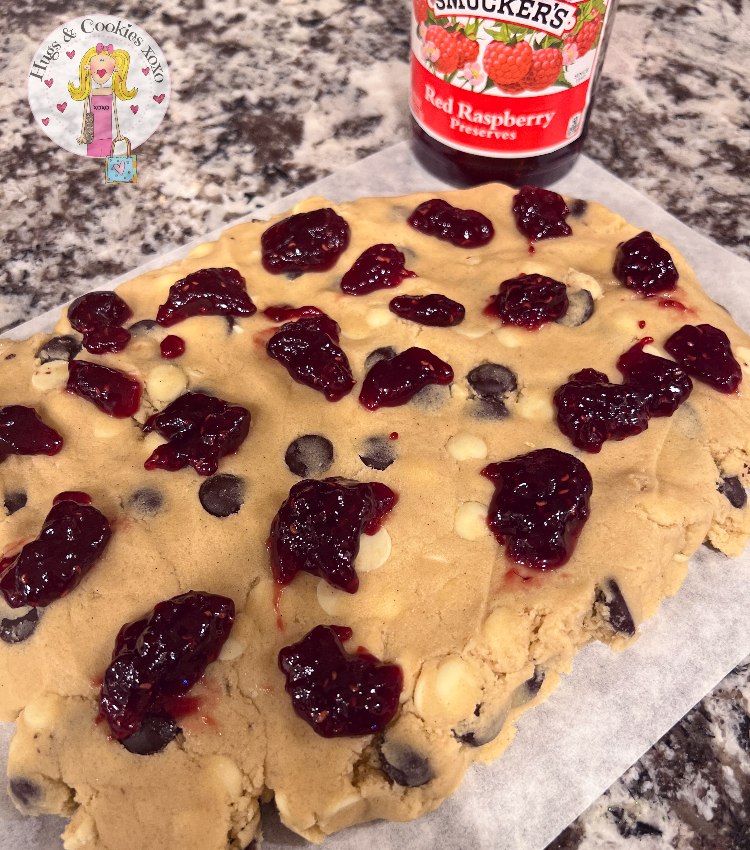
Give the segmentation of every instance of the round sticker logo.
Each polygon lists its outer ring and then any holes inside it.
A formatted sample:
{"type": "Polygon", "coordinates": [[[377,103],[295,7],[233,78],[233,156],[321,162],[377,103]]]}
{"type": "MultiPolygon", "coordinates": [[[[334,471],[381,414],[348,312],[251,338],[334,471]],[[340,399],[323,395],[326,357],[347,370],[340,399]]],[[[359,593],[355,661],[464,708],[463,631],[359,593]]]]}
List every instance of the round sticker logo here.
{"type": "Polygon", "coordinates": [[[72,153],[87,157],[107,158],[107,182],[135,182],[135,157],[130,153],[152,135],[161,123],[168,108],[170,87],[167,61],[154,39],[140,26],[127,20],[107,15],[91,14],[66,22],[50,34],[37,50],[29,69],[28,98],[37,123],[57,145],[72,153]],[[110,169],[114,180],[109,179],[110,169]]]}

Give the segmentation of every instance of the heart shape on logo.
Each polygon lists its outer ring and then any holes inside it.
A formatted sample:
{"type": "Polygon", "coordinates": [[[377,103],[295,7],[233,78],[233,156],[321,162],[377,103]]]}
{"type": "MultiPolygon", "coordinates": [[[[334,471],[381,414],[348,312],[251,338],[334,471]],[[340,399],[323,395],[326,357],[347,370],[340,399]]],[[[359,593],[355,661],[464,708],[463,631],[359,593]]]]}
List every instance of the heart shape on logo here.
{"type": "Polygon", "coordinates": [[[65,102],[57,104],[57,108],[59,112],[63,113],[65,110],[67,106],[67,102],[65,102]]]}
{"type": "Polygon", "coordinates": [[[113,163],[112,166],[116,172],[117,171],[121,176],[124,172],[125,164],[124,162],[120,162],[118,163],[113,163]]]}
{"type": "Polygon", "coordinates": [[[99,69],[95,72],[100,79],[107,75],[107,71],[104,69],[99,69]]]}
{"type": "Polygon", "coordinates": [[[53,79],[51,78],[49,79],[45,79],[44,82],[45,84],[48,88],[52,86],[53,82],[53,79]]]}
{"type": "Polygon", "coordinates": [[[71,50],[73,51],[66,51],[66,55],[70,58],[72,59],[75,55],[75,50],[71,50]]]}
{"type": "Polygon", "coordinates": [[[50,123],[49,122],[50,119],[48,117],[46,118],[41,119],[44,126],[46,126],[50,123]]]}
{"type": "Polygon", "coordinates": [[[139,106],[137,105],[131,105],[130,108],[133,113],[134,114],[136,114],[138,112],[139,108],[139,106]]]}
{"type": "Polygon", "coordinates": [[[150,74],[150,69],[149,67],[145,67],[141,69],[144,76],[148,76],[149,72],[150,74]]]}
{"type": "Polygon", "coordinates": [[[159,95],[154,95],[153,98],[154,101],[160,104],[164,101],[165,94],[163,93],[159,95]]]}

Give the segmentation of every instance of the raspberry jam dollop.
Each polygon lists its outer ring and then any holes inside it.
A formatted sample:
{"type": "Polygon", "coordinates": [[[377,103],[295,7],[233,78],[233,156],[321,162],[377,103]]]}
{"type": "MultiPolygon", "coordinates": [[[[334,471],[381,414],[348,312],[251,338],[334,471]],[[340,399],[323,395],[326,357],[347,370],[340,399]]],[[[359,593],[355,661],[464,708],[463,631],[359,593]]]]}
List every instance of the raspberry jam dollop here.
{"type": "Polygon", "coordinates": [[[168,295],[167,301],[158,308],[156,320],[160,326],[169,327],[193,316],[217,316],[248,317],[255,314],[256,308],[247,292],[245,279],[236,269],[229,267],[223,268],[206,268],[191,273],[171,286],[168,295]]]}
{"type": "Polygon", "coordinates": [[[665,349],[689,374],[723,393],[734,393],[742,382],[742,373],[740,365],[733,355],[729,339],[723,331],[709,324],[685,325],[673,334],[665,344],[665,349]]]}
{"type": "Polygon", "coordinates": [[[408,223],[414,228],[426,234],[448,242],[454,246],[471,248],[485,246],[494,237],[494,229],[491,220],[478,211],[458,208],[441,199],[432,199],[419,204],[408,218],[408,223]]]}
{"type": "Polygon", "coordinates": [[[645,231],[618,245],[612,272],[620,283],[642,295],[648,296],[660,292],[673,290],[678,280],[678,274],[670,254],[655,240],[650,232],[645,231]]]}
{"type": "Polygon", "coordinates": [[[322,316],[326,314],[323,311],[312,305],[297,307],[289,305],[272,305],[263,310],[263,315],[267,318],[276,323],[280,323],[292,321],[304,317],[322,316]]]}
{"type": "Polygon", "coordinates": [[[51,456],[57,454],[63,446],[63,439],[57,432],[42,421],[34,408],[20,405],[10,405],[0,408],[0,463],[9,455],[31,455],[42,454],[51,456]]]}
{"type": "Polygon", "coordinates": [[[338,345],[339,325],[324,313],[318,316],[306,317],[284,324],[266,345],[267,354],[284,366],[295,381],[323,393],[327,401],[338,401],[350,392],[355,384],[347,356],[338,345]]]}
{"type": "Polygon", "coordinates": [[[649,392],[628,384],[611,384],[607,375],[589,368],[571,375],[569,381],[558,388],[554,395],[554,403],[557,409],[557,425],[576,447],[597,454],[606,440],[621,440],[647,430],[649,418],[649,392]]]}
{"type": "Polygon", "coordinates": [[[465,309],[463,305],[441,294],[434,293],[422,296],[403,295],[393,298],[389,304],[389,309],[400,317],[423,325],[439,327],[448,327],[458,325],[465,319],[465,309]]]}
{"type": "Polygon", "coordinates": [[[342,644],[351,638],[352,630],[346,626],[320,625],[311,630],[300,642],[281,648],[278,658],[279,667],[286,677],[286,691],[290,695],[294,711],[322,737],[334,737],[370,735],[381,732],[396,715],[403,683],[403,673],[398,665],[386,664],[361,648],[356,654],[347,653],[342,644]]]}
{"type": "Polygon", "coordinates": [[[313,211],[295,214],[272,225],[261,235],[262,264],[269,273],[302,273],[312,271],[324,271],[333,267],[350,242],[350,228],[346,221],[329,207],[313,211]]]}
{"type": "Polygon", "coordinates": [[[127,345],[131,334],[121,326],[132,314],[130,307],[119,295],[112,291],[90,292],[80,297],[71,303],[68,309],[68,318],[72,327],[83,335],[82,345],[87,351],[97,354],[122,351],[127,345]]]}
{"type": "Polygon", "coordinates": [[[454,375],[452,367],[425,348],[412,347],[389,360],[380,360],[373,365],[365,377],[359,397],[360,403],[371,411],[382,407],[390,407],[404,405],[420,390],[429,384],[446,385],[452,382],[454,375]]]}
{"type": "Polygon", "coordinates": [[[119,370],[86,361],[71,360],[68,365],[69,376],[66,387],[67,391],[91,402],[104,413],[117,418],[125,418],[133,415],[139,409],[141,394],[141,386],[138,381],[119,370]]]}
{"type": "Polygon", "coordinates": [[[185,351],[185,341],[180,336],[169,334],[160,342],[160,353],[162,358],[167,359],[174,359],[180,357],[185,351]]]}
{"type": "Polygon", "coordinates": [[[38,538],[25,545],[17,555],[0,561],[0,591],[10,608],[46,606],[68,594],[75,588],[103,554],[111,535],[108,519],[97,509],[89,504],[81,504],[73,499],[77,494],[66,492],[64,500],[56,499],[45,520],[38,538]]]}
{"type": "Polygon", "coordinates": [[[172,706],[203,676],[208,665],[216,659],[230,633],[234,621],[235,609],[232,599],[203,592],[191,591],[157,604],[149,615],[122,627],[116,639],[112,660],[104,675],[100,698],[100,715],[105,718],[115,739],[121,740],[137,732],[147,717],[173,716],[172,706]]]}
{"type": "Polygon", "coordinates": [[[351,295],[363,295],[379,289],[394,287],[400,284],[404,279],[416,277],[416,273],[405,268],[405,256],[394,244],[376,244],[366,249],[357,259],[352,266],[343,276],[340,283],[341,291],[351,295]]]}
{"type": "Polygon", "coordinates": [[[636,387],[647,394],[647,408],[650,416],[671,416],[689,396],[692,390],[692,382],[685,370],[676,363],[667,359],[644,352],[643,347],[651,338],[646,338],[633,346],[618,358],[617,366],[628,384],[636,387]]]}
{"type": "Polygon", "coordinates": [[[497,316],[506,324],[511,324],[533,330],[548,322],[553,322],[565,315],[569,304],[566,287],[563,283],[540,274],[522,275],[502,282],[498,294],[494,296],[485,310],[485,314],[497,316]]]}
{"type": "Polygon", "coordinates": [[[512,209],[518,230],[531,242],[552,238],[572,235],[572,230],[566,221],[570,211],[563,197],[557,193],[543,188],[523,186],[514,197],[512,209]]]}
{"type": "Polygon", "coordinates": [[[505,543],[508,557],[516,563],[540,570],[556,569],[566,563],[572,554],[578,537],[589,515],[589,502],[593,487],[589,471],[581,461],[569,454],[555,449],[544,448],[500,462],[487,465],[481,474],[491,480],[496,488],[489,508],[488,523],[499,544],[505,543]]]}
{"type": "Polygon", "coordinates": [[[349,593],[356,593],[359,583],[354,563],[359,550],[361,533],[374,534],[379,528],[385,516],[395,505],[398,497],[390,488],[379,482],[359,483],[340,478],[329,478],[321,480],[308,479],[295,484],[273,520],[270,533],[269,544],[273,574],[278,586],[287,586],[301,570],[323,578],[329,583],[349,593]]]}
{"type": "Polygon", "coordinates": [[[219,459],[237,451],[249,433],[251,416],[247,408],[232,404],[220,398],[197,392],[188,392],[179,397],[160,412],[149,417],[143,428],[144,434],[155,430],[158,434],[167,439],[167,443],[158,446],[144,463],[146,470],[160,469],[175,471],[190,465],[200,475],[209,476],[217,472],[219,459]]]}

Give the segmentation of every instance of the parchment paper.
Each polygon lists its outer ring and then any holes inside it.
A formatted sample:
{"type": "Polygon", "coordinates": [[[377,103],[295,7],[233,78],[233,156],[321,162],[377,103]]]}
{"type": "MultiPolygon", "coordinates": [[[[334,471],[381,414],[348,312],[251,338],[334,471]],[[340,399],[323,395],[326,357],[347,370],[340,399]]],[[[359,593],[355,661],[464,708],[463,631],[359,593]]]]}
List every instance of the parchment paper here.
{"type": "MultiPolygon", "coordinates": [[[[642,626],[638,643],[620,655],[599,644],[589,646],[577,657],[573,670],[549,700],[522,717],[510,749],[490,767],[476,766],[468,774],[461,789],[435,813],[410,824],[377,823],[354,828],[328,839],[328,850],[466,850],[541,850],[750,652],[750,553],[734,561],[702,548],[691,562],[689,577],[675,598],[667,601],[657,616],[642,626]]],[[[643,228],[665,236],[684,253],[710,295],[729,309],[739,324],[750,330],[750,301],[745,294],[750,278],[750,264],[695,232],[594,163],[582,157],[572,172],[554,187],[571,195],[600,201],[643,228]]],[[[366,195],[395,195],[444,187],[414,161],[405,142],[362,161],[268,207],[267,213],[282,212],[298,199],[314,194],[341,201],[366,195]]],[[[13,808],[8,798],[0,793],[0,850],[60,850],[62,822],[55,818],[23,819],[13,808]]],[[[271,820],[265,827],[267,848],[291,850],[307,843],[271,820]]],[[[203,237],[107,284],[106,288],[183,255],[203,237]]],[[[8,333],[18,338],[51,326],[58,309],[8,333]]],[[[0,723],[0,762],[5,765],[12,726],[0,723]]]]}

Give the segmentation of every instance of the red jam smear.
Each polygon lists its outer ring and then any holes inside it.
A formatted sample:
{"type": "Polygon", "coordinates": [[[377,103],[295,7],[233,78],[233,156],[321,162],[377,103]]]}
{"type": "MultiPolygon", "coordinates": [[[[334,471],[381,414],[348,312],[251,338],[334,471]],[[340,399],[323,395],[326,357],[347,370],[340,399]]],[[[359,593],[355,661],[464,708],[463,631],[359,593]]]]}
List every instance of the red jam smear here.
{"type": "Polygon", "coordinates": [[[382,732],[397,714],[403,683],[403,673],[398,665],[384,663],[360,647],[355,654],[347,653],[342,644],[351,638],[352,630],[346,626],[321,625],[314,628],[299,642],[282,648],[278,657],[279,666],[286,678],[286,691],[290,695],[294,711],[322,737],[369,736],[382,732]]]}
{"type": "Polygon", "coordinates": [[[566,314],[569,304],[566,286],[561,282],[540,274],[522,274],[517,277],[502,282],[498,293],[485,309],[484,314],[499,317],[504,324],[514,325],[534,331],[547,322],[553,322],[566,314]]]}
{"type": "Polygon", "coordinates": [[[420,390],[429,384],[442,385],[450,384],[454,376],[451,366],[426,349],[412,347],[389,360],[380,360],[373,365],[365,377],[359,398],[360,403],[371,411],[382,407],[390,407],[404,405],[420,390]]]}
{"type": "Polygon", "coordinates": [[[146,718],[152,716],[170,716],[170,710],[204,674],[209,664],[216,660],[233,626],[235,611],[234,602],[227,597],[201,592],[192,591],[157,604],[148,616],[122,627],[116,639],[112,660],[104,675],[100,698],[100,713],[107,722],[115,739],[122,740],[138,731],[146,718]]]}
{"type": "Polygon", "coordinates": [[[272,305],[263,310],[263,315],[272,321],[278,323],[282,323],[295,320],[299,318],[306,317],[322,316],[325,315],[323,311],[312,305],[297,307],[289,305],[272,305]]]}
{"type": "Polygon", "coordinates": [[[265,269],[272,274],[289,273],[320,272],[332,268],[349,244],[350,228],[346,221],[329,207],[313,211],[295,214],[272,225],[261,236],[262,263],[265,269]]]}
{"type": "Polygon", "coordinates": [[[570,211],[563,197],[557,193],[546,189],[530,186],[523,186],[513,198],[512,210],[518,230],[532,243],[544,239],[572,236],[572,230],[566,219],[570,211]]]}
{"type": "Polygon", "coordinates": [[[133,415],[139,409],[141,394],[141,385],[137,380],[118,370],[81,360],[71,360],[68,364],[69,375],[67,385],[67,391],[91,402],[104,413],[117,418],[125,418],[133,415]]]}
{"type": "Polygon", "coordinates": [[[191,465],[199,475],[209,476],[216,473],[220,458],[237,451],[249,433],[251,416],[248,410],[219,398],[201,393],[190,392],[182,395],[160,412],[151,416],[144,425],[144,433],[155,431],[168,441],[158,446],[144,463],[146,470],[160,469],[175,471],[191,465]]]}
{"type": "Polygon", "coordinates": [[[550,448],[544,448],[500,462],[487,465],[481,473],[493,482],[495,490],[489,509],[488,524],[499,543],[505,544],[508,557],[514,562],[534,569],[547,570],[559,568],[567,562],[573,553],[578,537],[589,515],[589,502],[593,487],[591,476],[585,465],[572,455],[550,448]]]}
{"type": "Polygon", "coordinates": [[[74,590],[103,554],[112,533],[107,518],[90,504],[72,499],[60,500],[65,495],[86,496],[78,493],[59,495],[47,516],[37,539],[26,544],[16,556],[0,561],[0,591],[10,608],[47,606],[74,590]]]}
{"type": "Polygon", "coordinates": [[[268,355],[283,365],[295,381],[322,393],[328,401],[338,401],[350,392],[355,384],[347,356],[338,345],[339,327],[331,318],[323,314],[317,316],[300,318],[296,321],[284,324],[267,343],[266,348],[268,355]]]}
{"type": "Polygon", "coordinates": [[[489,243],[494,236],[494,229],[491,220],[478,211],[458,208],[441,199],[432,199],[419,204],[408,218],[408,223],[417,230],[458,247],[469,248],[481,247],[489,243]]]}
{"type": "Polygon", "coordinates": [[[709,324],[685,325],[673,334],[665,344],[666,351],[673,356],[688,374],[723,393],[734,393],[742,382],[742,371],[740,365],[733,355],[729,339],[723,331],[709,324]]]}
{"type": "Polygon", "coordinates": [[[309,479],[295,484],[274,518],[271,528],[269,542],[272,570],[277,584],[287,586],[301,570],[324,578],[328,583],[349,593],[355,593],[359,585],[355,564],[362,533],[373,534],[379,529],[384,518],[396,504],[398,497],[390,488],[379,482],[359,483],[340,478],[330,478],[321,480],[309,479]]]}
{"type": "Polygon", "coordinates": [[[132,310],[117,293],[110,291],[88,293],[74,300],[68,308],[68,318],[72,327],[83,335],[82,344],[85,349],[93,354],[114,353],[123,350],[130,340],[130,333],[122,326],[132,315],[132,310]]]}
{"type": "Polygon", "coordinates": [[[63,439],[58,432],[44,423],[34,408],[20,405],[10,405],[0,408],[0,463],[9,455],[31,455],[42,454],[50,456],[57,454],[63,448],[63,439]]]}
{"type": "Polygon", "coordinates": [[[649,296],[659,292],[674,290],[679,276],[670,254],[655,240],[650,232],[645,231],[618,245],[612,272],[620,283],[642,295],[649,296]]]}
{"type": "Polygon", "coordinates": [[[170,288],[167,301],[158,308],[156,320],[162,327],[169,327],[193,316],[217,316],[248,317],[255,314],[256,308],[247,292],[245,278],[235,269],[230,267],[201,269],[174,283],[170,288]]]}
{"type": "Polygon", "coordinates": [[[160,342],[160,353],[162,358],[167,359],[174,359],[180,357],[185,351],[186,346],[184,339],[176,335],[169,334],[160,342]]]}
{"type": "Polygon", "coordinates": [[[92,501],[91,497],[89,494],[82,491],[63,491],[55,496],[53,499],[53,506],[64,501],[72,501],[82,505],[90,505],[92,501]]]}
{"type": "Polygon", "coordinates": [[[434,293],[421,296],[404,295],[393,298],[389,304],[389,309],[401,318],[423,325],[437,327],[451,327],[459,324],[465,319],[465,306],[441,294],[434,293]]]}
{"type": "Polygon", "coordinates": [[[693,387],[691,379],[683,368],[673,361],[644,352],[643,347],[654,340],[647,336],[619,357],[617,366],[628,384],[636,387],[647,394],[646,406],[650,416],[671,416],[689,396],[693,387]]]}
{"type": "Polygon", "coordinates": [[[352,295],[363,295],[380,289],[398,286],[404,279],[416,277],[416,273],[405,268],[405,255],[392,244],[376,244],[366,249],[357,259],[352,266],[343,276],[340,283],[340,288],[344,293],[352,295]]]}

